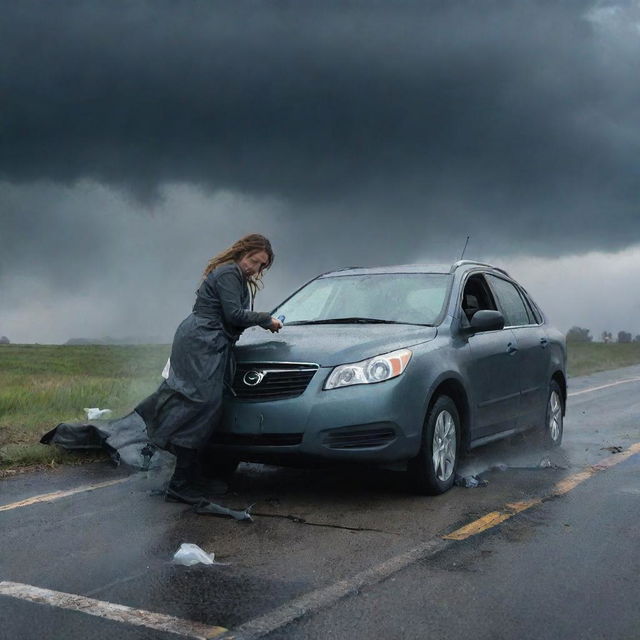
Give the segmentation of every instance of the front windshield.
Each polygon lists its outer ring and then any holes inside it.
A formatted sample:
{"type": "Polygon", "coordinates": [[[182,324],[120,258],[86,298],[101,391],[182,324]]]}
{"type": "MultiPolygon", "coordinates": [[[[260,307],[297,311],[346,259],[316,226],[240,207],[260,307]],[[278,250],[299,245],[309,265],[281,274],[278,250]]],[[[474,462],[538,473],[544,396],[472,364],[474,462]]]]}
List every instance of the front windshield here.
{"type": "Polygon", "coordinates": [[[318,278],[300,290],[273,312],[278,317],[284,316],[285,324],[351,319],[355,322],[372,320],[413,324],[434,324],[440,314],[446,298],[451,276],[444,274],[424,273],[420,274],[394,273],[388,274],[351,275],[318,278]]]}

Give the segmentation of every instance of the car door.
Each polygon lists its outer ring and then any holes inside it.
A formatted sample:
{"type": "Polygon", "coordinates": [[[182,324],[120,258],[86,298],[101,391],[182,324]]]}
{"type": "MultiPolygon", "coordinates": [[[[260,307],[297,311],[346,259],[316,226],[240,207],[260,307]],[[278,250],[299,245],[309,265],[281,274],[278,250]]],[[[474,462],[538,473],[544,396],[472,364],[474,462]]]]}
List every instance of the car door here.
{"type": "Polygon", "coordinates": [[[520,290],[513,282],[494,274],[487,274],[487,280],[496,298],[497,303],[505,317],[505,324],[514,334],[519,354],[520,409],[517,423],[518,429],[540,425],[541,412],[546,406],[547,381],[549,367],[546,335],[542,327],[538,325],[531,309],[526,303],[520,290]]]}
{"type": "Polygon", "coordinates": [[[523,407],[523,427],[530,427],[539,426],[545,422],[551,371],[552,352],[553,348],[545,327],[543,318],[536,306],[522,287],[517,287],[525,303],[530,319],[530,323],[526,329],[530,335],[529,341],[530,345],[529,363],[524,379],[522,391],[523,407]]]}
{"type": "MultiPolygon", "coordinates": [[[[470,439],[475,440],[514,428],[520,411],[519,353],[513,331],[509,328],[495,331],[479,332],[468,335],[469,359],[466,368],[466,374],[469,381],[469,391],[473,402],[475,418],[470,439]]],[[[468,323],[475,311],[483,309],[498,310],[492,293],[481,273],[474,273],[468,277],[463,289],[461,304],[462,324],[468,323]]]]}

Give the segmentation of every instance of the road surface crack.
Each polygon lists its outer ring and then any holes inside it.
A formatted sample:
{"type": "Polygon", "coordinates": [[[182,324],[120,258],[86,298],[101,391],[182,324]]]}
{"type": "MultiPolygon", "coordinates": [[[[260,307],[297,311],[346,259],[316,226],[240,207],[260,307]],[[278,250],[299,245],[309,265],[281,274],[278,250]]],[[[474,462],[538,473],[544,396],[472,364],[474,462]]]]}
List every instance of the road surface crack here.
{"type": "Polygon", "coordinates": [[[351,527],[337,524],[327,523],[322,523],[309,521],[304,518],[290,514],[277,514],[261,513],[252,511],[252,515],[256,516],[285,519],[295,523],[311,526],[340,529],[351,531],[384,533],[390,533],[381,529],[361,527],[351,527]]]}

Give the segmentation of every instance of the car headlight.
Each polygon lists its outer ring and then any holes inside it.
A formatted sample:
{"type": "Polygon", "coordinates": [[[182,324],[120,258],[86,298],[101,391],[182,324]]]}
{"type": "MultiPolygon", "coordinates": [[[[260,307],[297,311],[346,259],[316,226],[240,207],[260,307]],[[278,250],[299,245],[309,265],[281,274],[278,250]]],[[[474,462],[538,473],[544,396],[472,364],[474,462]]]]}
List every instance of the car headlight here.
{"type": "Polygon", "coordinates": [[[324,389],[333,389],[352,385],[376,383],[395,378],[403,373],[412,355],[412,351],[408,349],[402,349],[393,352],[376,356],[359,362],[341,365],[334,368],[324,385],[324,389]]]}

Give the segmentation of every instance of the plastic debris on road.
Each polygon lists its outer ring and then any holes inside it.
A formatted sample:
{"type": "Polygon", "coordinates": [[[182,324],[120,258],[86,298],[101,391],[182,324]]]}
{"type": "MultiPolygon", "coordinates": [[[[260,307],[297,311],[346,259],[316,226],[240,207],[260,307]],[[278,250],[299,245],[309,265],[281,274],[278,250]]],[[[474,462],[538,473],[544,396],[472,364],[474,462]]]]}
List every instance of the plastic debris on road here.
{"type": "Polygon", "coordinates": [[[104,418],[108,417],[112,414],[112,410],[108,409],[90,408],[84,408],[88,420],[92,420],[104,418]]]}
{"type": "Polygon", "coordinates": [[[173,557],[173,563],[186,566],[192,566],[198,564],[211,565],[215,564],[215,553],[208,554],[197,545],[192,543],[182,543],[176,552],[173,557]]]}
{"type": "Polygon", "coordinates": [[[623,447],[621,446],[609,446],[607,447],[601,447],[601,450],[604,450],[609,451],[614,454],[623,452],[623,447]]]}
{"type": "Polygon", "coordinates": [[[243,510],[235,510],[213,503],[205,501],[202,501],[194,506],[194,511],[198,514],[203,515],[226,516],[231,517],[239,521],[253,521],[250,511],[253,505],[250,506],[243,510]]]}
{"type": "Polygon", "coordinates": [[[462,476],[456,475],[454,482],[455,485],[466,488],[473,488],[484,487],[488,485],[488,481],[484,480],[478,475],[462,476]]]}
{"type": "Polygon", "coordinates": [[[503,472],[509,470],[514,470],[518,471],[527,470],[552,469],[558,470],[559,469],[566,469],[566,467],[556,464],[548,457],[542,457],[537,464],[528,466],[511,466],[504,463],[498,463],[489,467],[489,471],[498,471],[503,472]]]}

